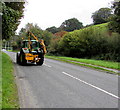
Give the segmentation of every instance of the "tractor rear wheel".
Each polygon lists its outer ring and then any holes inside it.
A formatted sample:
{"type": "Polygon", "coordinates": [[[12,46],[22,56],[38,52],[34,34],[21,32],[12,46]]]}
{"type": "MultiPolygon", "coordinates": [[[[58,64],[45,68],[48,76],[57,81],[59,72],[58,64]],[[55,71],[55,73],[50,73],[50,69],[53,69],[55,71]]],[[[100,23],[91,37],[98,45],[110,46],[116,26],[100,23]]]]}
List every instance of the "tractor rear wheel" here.
{"type": "Polygon", "coordinates": [[[40,62],[36,62],[36,64],[41,66],[42,65],[44,61],[44,57],[43,57],[38,61],[40,62]]]}
{"type": "Polygon", "coordinates": [[[27,64],[27,60],[25,58],[25,54],[20,54],[20,64],[22,65],[26,65],[27,64]]]}
{"type": "Polygon", "coordinates": [[[19,64],[20,64],[20,58],[18,52],[16,55],[16,63],[19,64]]]}

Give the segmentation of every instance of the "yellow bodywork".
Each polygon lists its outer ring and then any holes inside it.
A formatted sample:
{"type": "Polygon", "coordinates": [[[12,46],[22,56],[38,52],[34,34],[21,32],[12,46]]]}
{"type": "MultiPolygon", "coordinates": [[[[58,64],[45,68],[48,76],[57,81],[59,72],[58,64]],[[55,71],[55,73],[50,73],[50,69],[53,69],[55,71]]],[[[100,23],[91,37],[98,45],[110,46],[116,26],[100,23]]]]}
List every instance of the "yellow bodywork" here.
{"type": "Polygon", "coordinates": [[[36,59],[34,58],[38,58],[38,55],[34,55],[30,53],[26,53],[25,55],[25,59],[29,61],[34,61],[36,59]]]}
{"type": "Polygon", "coordinates": [[[38,40],[38,39],[32,32],[28,31],[28,35],[29,45],[29,49],[33,49],[31,48],[31,44],[30,35],[32,35],[34,39],[40,43],[40,45],[42,45],[43,50],[44,54],[44,56],[47,52],[44,42],[44,40],[40,39],[42,40],[38,40]]]}

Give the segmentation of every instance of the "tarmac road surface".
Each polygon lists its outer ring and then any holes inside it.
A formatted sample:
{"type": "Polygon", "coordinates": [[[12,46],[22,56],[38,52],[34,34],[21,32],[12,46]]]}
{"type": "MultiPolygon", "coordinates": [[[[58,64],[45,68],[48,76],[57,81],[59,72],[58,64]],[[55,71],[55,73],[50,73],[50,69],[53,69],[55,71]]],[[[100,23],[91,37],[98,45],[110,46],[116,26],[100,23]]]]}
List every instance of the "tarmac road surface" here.
{"type": "Polygon", "coordinates": [[[17,83],[19,93],[20,103],[21,108],[118,108],[118,100],[120,99],[118,96],[118,76],[99,71],[96,70],[70,64],[45,58],[45,62],[42,66],[38,66],[34,64],[29,64],[25,66],[21,66],[17,64],[16,63],[16,53],[6,51],[7,54],[11,57],[15,67],[15,75],[17,83]]]}

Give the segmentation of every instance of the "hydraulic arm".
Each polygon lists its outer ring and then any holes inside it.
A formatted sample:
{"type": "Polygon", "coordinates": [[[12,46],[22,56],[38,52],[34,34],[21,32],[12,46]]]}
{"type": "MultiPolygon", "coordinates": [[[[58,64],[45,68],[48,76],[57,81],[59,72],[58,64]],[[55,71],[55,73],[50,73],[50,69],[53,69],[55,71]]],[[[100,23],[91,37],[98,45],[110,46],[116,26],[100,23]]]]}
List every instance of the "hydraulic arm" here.
{"type": "Polygon", "coordinates": [[[38,39],[33,33],[28,31],[27,34],[28,40],[23,40],[21,50],[20,48],[20,52],[17,53],[16,60],[18,64],[24,65],[28,63],[36,63],[38,65],[42,65],[44,61],[44,56],[46,53],[47,52],[46,49],[44,42],[44,40],[40,39],[42,40],[38,40],[38,39]],[[32,36],[33,38],[31,38],[32,36]],[[32,39],[34,38],[34,40],[32,39]]]}
{"type": "Polygon", "coordinates": [[[46,48],[44,42],[44,40],[42,39],[38,40],[38,39],[32,32],[28,31],[28,35],[29,45],[29,49],[32,49],[31,44],[31,39],[29,38],[32,36],[35,40],[39,42],[42,47],[40,47],[44,50],[43,51],[45,55],[47,53],[46,48]],[[31,36],[30,36],[30,35],[31,35],[31,36]]]}

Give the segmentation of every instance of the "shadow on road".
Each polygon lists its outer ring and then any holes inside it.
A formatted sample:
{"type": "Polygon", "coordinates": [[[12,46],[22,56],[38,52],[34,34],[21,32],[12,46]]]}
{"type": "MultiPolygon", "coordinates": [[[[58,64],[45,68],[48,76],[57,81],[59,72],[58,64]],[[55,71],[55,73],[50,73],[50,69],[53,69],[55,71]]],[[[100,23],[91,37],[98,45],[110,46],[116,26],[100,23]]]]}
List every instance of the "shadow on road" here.
{"type": "Polygon", "coordinates": [[[23,65],[19,64],[18,65],[15,61],[14,63],[15,65],[22,66],[29,66],[27,67],[32,66],[41,66],[33,63],[28,63],[23,65]]]}

